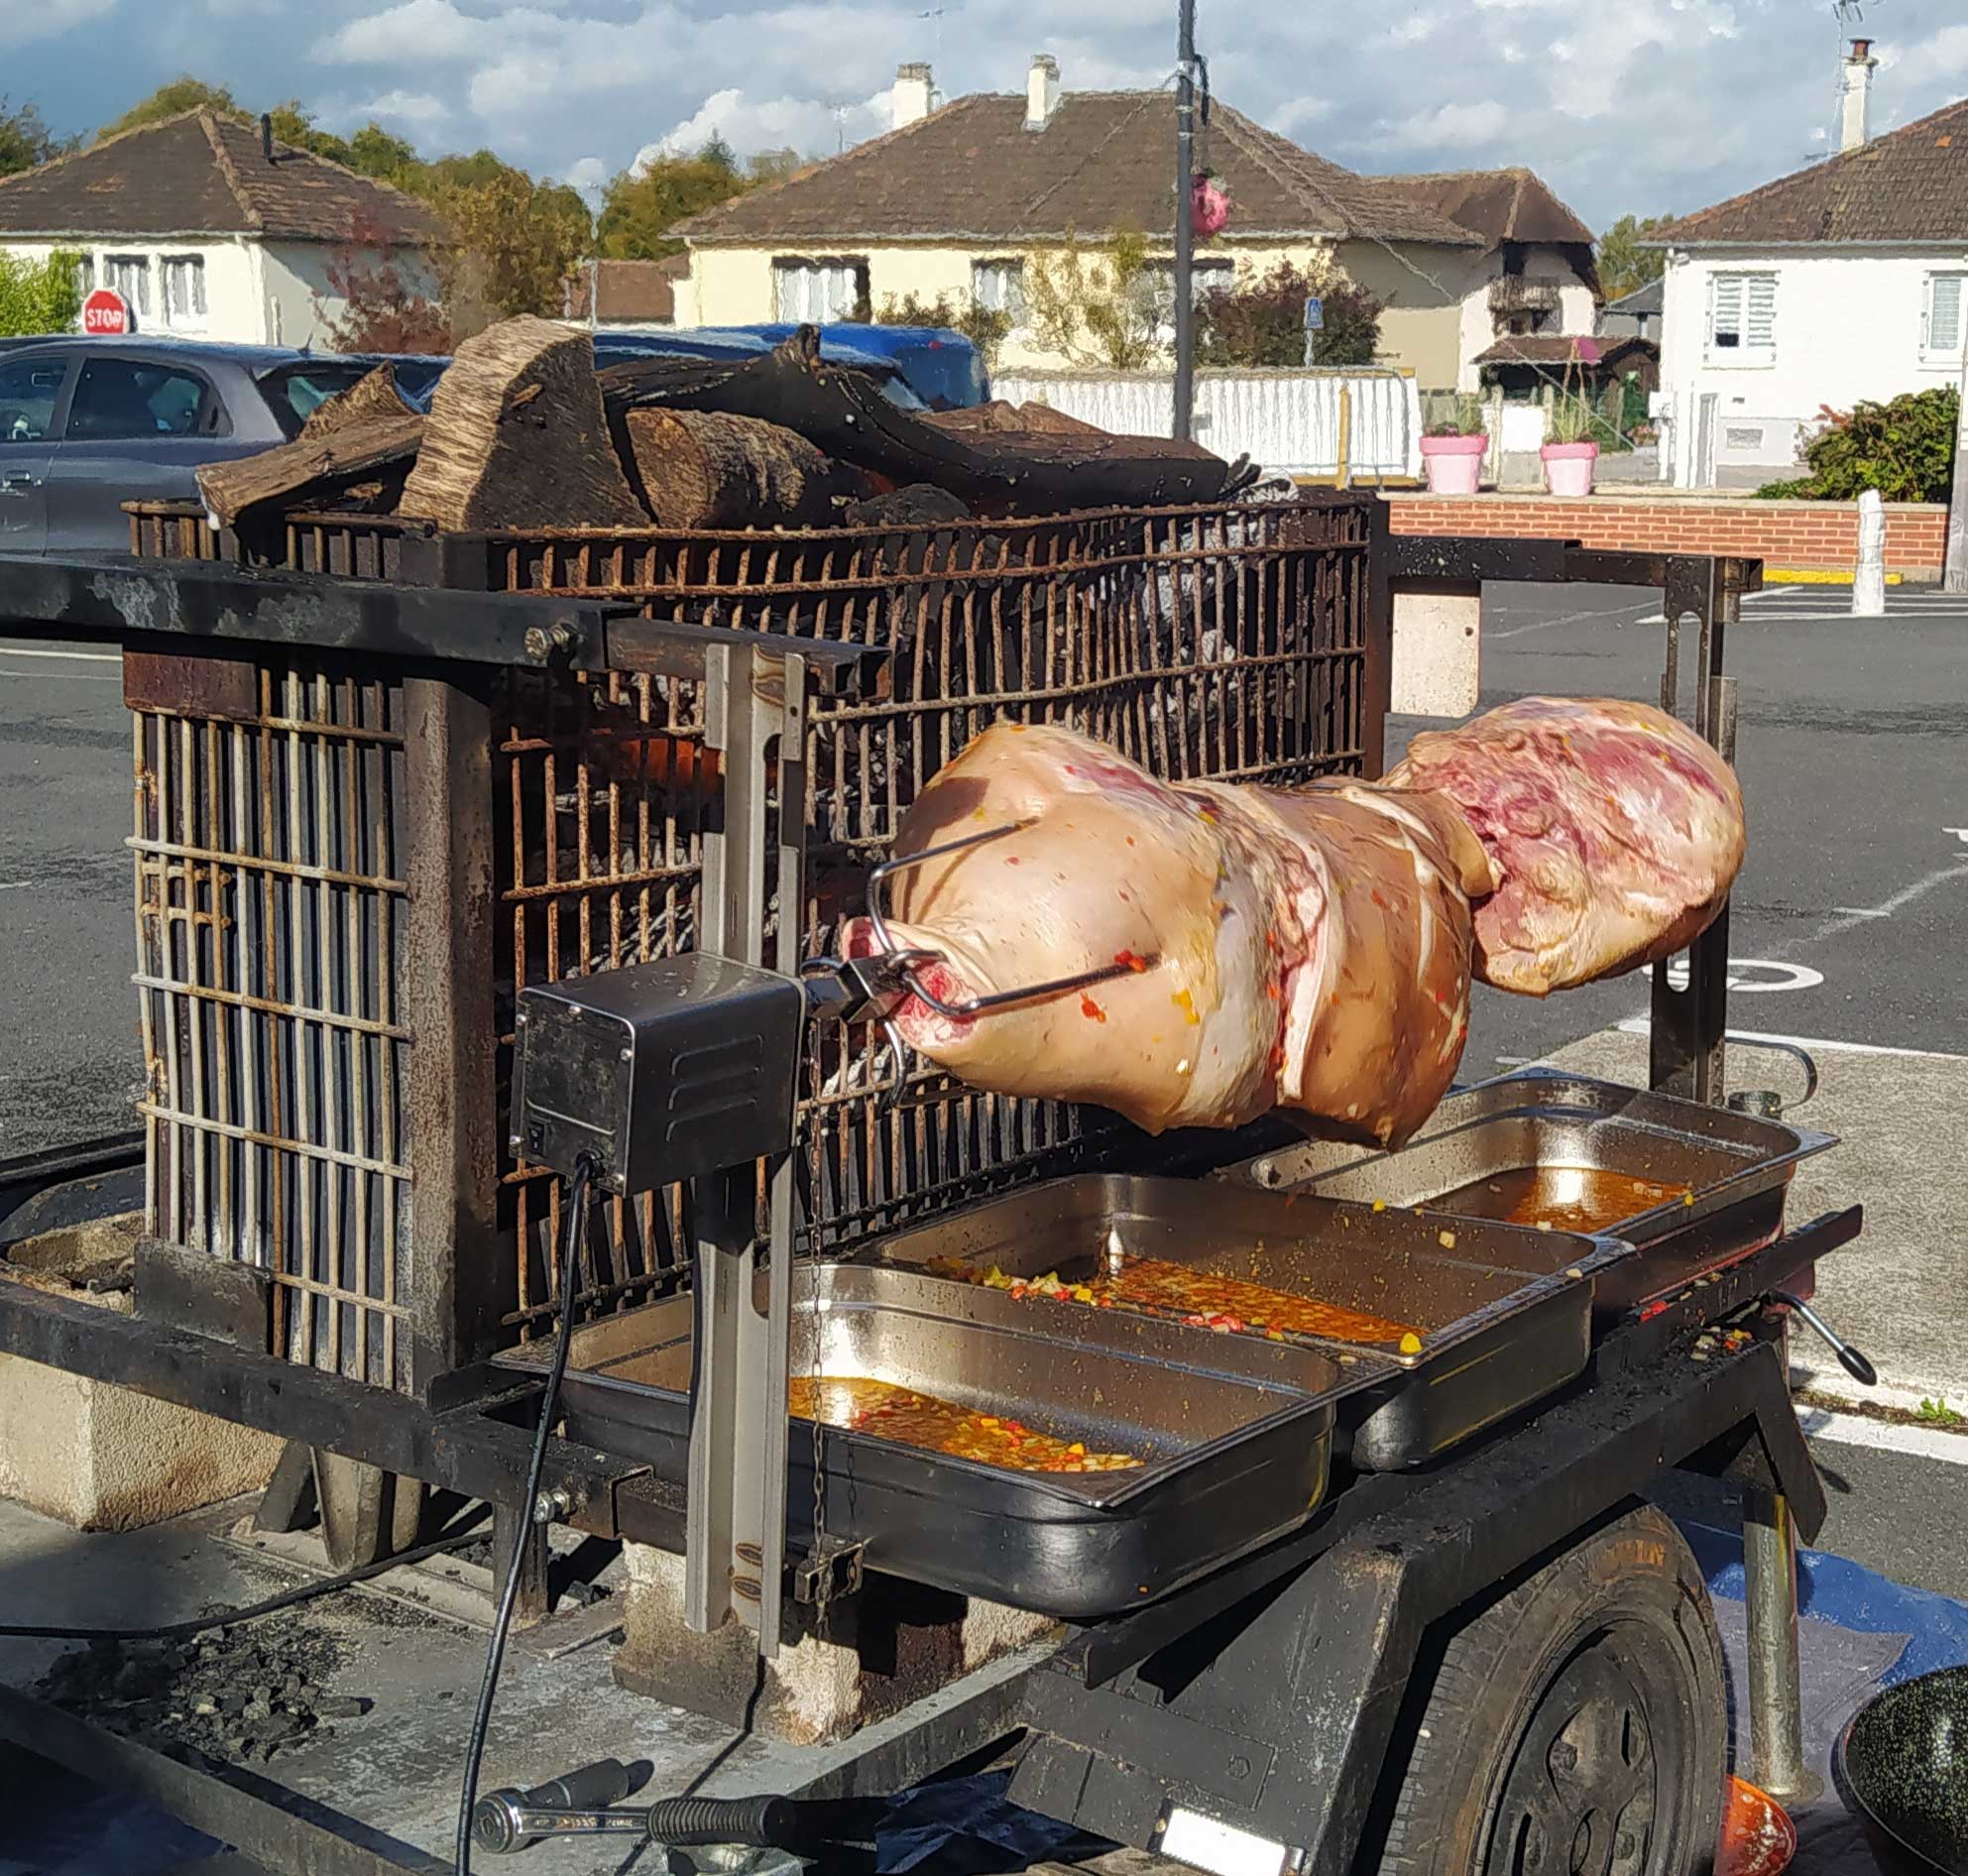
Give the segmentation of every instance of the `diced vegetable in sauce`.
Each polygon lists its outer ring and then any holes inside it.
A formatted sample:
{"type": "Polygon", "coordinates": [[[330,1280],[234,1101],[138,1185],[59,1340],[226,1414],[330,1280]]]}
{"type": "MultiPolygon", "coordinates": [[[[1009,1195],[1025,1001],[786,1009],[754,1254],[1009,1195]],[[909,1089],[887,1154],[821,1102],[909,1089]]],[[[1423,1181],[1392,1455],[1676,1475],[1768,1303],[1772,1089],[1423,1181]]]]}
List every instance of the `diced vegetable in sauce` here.
{"type": "Polygon", "coordinates": [[[1143,1462],[1130,1455],[1090,1450],[1085,1442],[1065,1440],[1030,1428],[1011,1416],[985,1414],[895,1384],[868,1377],[794,1376],[789,1381],[789,1407],[794,1416],[845,1430],[866,1433],[902,1444],[1015,1470],[1063,1473],[1084,1473],[1137,1468],[1143,1462]]]}

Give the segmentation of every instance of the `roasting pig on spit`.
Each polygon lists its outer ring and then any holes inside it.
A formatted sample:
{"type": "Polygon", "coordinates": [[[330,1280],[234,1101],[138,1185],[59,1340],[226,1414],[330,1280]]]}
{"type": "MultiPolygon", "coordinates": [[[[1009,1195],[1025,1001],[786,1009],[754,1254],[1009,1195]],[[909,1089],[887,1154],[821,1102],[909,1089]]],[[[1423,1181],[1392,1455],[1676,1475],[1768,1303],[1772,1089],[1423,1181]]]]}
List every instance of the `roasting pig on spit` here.
{"type": "Polygon", "coordinates": [[[1101,1105],[1147,1129],[1238,1126],[1277,1106],[1299,1112],[1318,1131],[1391,1146],[1410,1136],[1450,1085],[1466,1035],[1471,977],[1534,996],[1635,968],[1679,950],[1717,914],[1744,855],[1744,815],[1733,773],[1709,746],[1664,711],[1619,701],[1524,699],[1448,732],[1423,736],[1383,783],[1320,782],[1297,788],[1159,780],[1110,749],[1064,726],[993,725],[937,773],[903,819],[896,854],[929,856],[895,875],[887,918],[849,927],[849,956],[903,949],[928,998],[946,1005],[1106,971],[1103,981],[970,1015],[949,1013],[912,994],[892,1013],[903,1039],[958,1078],[992,1093],[1101,1105]]]}

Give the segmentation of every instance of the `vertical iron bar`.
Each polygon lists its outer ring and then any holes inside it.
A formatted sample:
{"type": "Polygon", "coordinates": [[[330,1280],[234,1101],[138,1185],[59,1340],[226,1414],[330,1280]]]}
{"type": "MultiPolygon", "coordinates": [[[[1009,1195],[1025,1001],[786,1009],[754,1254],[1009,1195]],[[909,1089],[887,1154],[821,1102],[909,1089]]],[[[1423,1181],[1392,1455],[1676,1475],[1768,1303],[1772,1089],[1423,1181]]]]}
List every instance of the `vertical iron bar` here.
{"type": "Polygon", "coordinates": [[[1174,241],[1175,343],[1173,436],[1177,440],[1189,439],[1193,432],[1194,311],[1192,299],[1195,88],[1194,0],[1179,0],[1178,61],[1176,79],[1177,158],[1174,241]]]}
{"type": "Polygon", "coordinates": [[[421,1395],[444,1374],[484,1356],[495,1348],[512,1282],[494,1253],[498,1170],[493,920],[495,913],[491,757],[493,722],[489,700],[445,679],[410,676],[403,684],[405,797],[408,805],[406,967],[402,1017],[415,1039],[408,1052],[408,1132],[412,1174],[409,1206],[411,1385],[421,1395]]]}
{"type": "MultiPolygon", "coordinates": [[[[1653,1088],[1716,1106],[1724,1100],[1729,909],[1726,902],[1720,914],[1687,950],[1688,984],[1678,992],[1668,981],[1666,960],[1653,967],[1650,1027],[1650,1083],[1653,1088]]],[[[1733,581],[1724,582],[1722,561],[1708,557],[1676,556],[1670,559],[1664,606],[1668,635],[1663,686],[1663,708],[1678,715],[1681,620],[1692,613],[1698,625],[1699,665],[1693,708],[1695,729],[1727,757],[1733,755],[1734,719],[1732,688],[1722,674],[1728,614],[1737,603],[1733,581]]]]}

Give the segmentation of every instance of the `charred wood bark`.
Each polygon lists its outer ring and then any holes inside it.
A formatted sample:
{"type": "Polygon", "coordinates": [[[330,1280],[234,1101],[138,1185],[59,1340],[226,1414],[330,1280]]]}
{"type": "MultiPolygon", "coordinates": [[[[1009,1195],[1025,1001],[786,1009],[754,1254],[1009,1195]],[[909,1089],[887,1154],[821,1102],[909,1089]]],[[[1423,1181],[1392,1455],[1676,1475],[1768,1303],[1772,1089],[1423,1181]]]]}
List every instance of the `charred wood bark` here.
{"type": "Polygon", "coordinates": [[[1248,486],[1258,473],[1245,462],[1229,464],[1195,443],[1085,432],[967,432],[936,424],[887,401],[871,376],[821,362],[816,329],[805,326],[769,354],[737,362],[640,360],[610,367],[599,376],[613,421],[638,407],[721,411],[779,423],[796,430],[827,455],[855,464],[896,486],[929,483],[962,497],[978,515],[996,516],[1054,513],[1076,508],[1215,503],[1248,486]]]}
{"type": "Polygon", "coordinates": [[[623,420],[629,447],[624,457],[645,506],[660,527],[688,529],[831,526],[838,520],[836,501],[862,493],[866,479],[825,455],[796,431],[749,416],[659,408],[632,409],[623,420]]]}
{"type": "Polygon", "coordinates": [[[221,527],[239,528],[296,508],[333,506],[375,512],[390,508],[409,474],[425,430],[425,418],[404,410],[399,415],[354,414],[336,428],[243,458],[200,466],[195,474],[202,501],[221,527]]]}
{"type": "Polygon", "coordinates": [[[413,413],[403,398],[391,366],[380,365],[344,391],[329,395],[310,414],[301,427],[297,441],[306,441],[325,436],[349,425],[370,419],[398,417],[413,413]]]}

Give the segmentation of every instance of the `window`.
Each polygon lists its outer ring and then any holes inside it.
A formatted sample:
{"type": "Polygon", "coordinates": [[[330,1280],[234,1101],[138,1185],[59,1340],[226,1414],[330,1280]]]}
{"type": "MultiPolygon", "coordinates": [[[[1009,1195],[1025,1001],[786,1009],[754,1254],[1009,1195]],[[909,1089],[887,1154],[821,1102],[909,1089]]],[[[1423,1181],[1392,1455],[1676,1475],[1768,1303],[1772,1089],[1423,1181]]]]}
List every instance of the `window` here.
{"type": "Polygon", "coordinates": [[[76,269],[76,278],[77,290],[84,298],[95,290],[96,273],[94,255],[84,254],[78,258],[76,269]]]}
{"type": "Polygon", "coordinates": [[[109,255],[105,257],[106,285],[122,296],[133,312],[147,316],[151,311],[150,261],[147,255],[109,255]]]}
{"type": "Polygon", "coordinates": [[[68,440],[104,440],[219,433],[223,423],[222,410],[201,378],[164,366],[114,358],[91,358],[84,360],[73,397],[65,433],[68,440]]]}
{"type": "Polygon", "coordinates": [[[194,256],[167,256],[162,261],[164,318],[167,324],[177,325],[201,323],[207,311],[203,258],[194,256]]]}
{"type": "Polygon", "coordinates": [[[66,363],[59,359],[45,359],[0,366],[0,446],[43,441],[50,433],[56,405],[66,373],[66,363]]]}
{"type": "Polygon", "coordinates": [[[1750,367],[1774,365],[1776,352],[1775,327],[1776,276],[1767,274],[1717,274],[1711,277],[1708,354],[1712,362],[1750,367]]]}
{"type": "Polygon", "coordinates": [[[1968,322],[1968,273],[1937,273],[1926,276],[1921,337],[1921,362],[1958,367],[1963,359],[1964,324],[1968,322]]]}
{"type": "MultiPolygon", "coordinates": [[[[1192,261],[1191,304],[1199,304],[1210,293],[1219,289],[1228,289],[1234,286],[1234,264],[1228,259],[1196,259],[1192,261]]],[[[1150,262],[1144,271],[1144,280],[1159,321],[1165,325],[1173,322],[1175,303],[1175,276],[1173,262],[1150,262]]]]}
{"type": "Polygon", "coordinates": [[[972,297],[978,307],[1008,314],[1013,328],[1025,326],[1027,317],[1022,261],[1011,259],[974,262],[972,272],[972,297]]]}
{"type": "Polygon", "coordinates": [[[783,258],[774,261],[774,317],[777,322],[824,324],[842,322],[865,316],[868,301],[868,272],[866,260],[846,259],[811,260],[783,258]]]}

